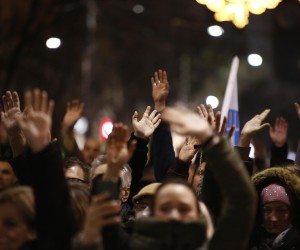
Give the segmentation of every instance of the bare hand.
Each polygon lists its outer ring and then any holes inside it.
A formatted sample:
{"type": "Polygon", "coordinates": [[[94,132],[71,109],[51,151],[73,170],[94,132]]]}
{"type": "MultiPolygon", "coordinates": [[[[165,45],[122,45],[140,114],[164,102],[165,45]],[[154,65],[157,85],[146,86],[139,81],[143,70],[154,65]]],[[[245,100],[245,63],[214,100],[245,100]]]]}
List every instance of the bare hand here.
{"type": "Polygon", "coordinates": [[[267,109],[262,112],[262,113],[255,116],[245,124],[241,132],[241,135],[239,145],[243,147],[249,147],[251,139],[253,136],[255,134],[265,128],[270,126],[270,124],[268,123],[263,123],[262,125],[263,120],[266,118],[270,111],[270,109],[267,109]]]}
{"type": "Polygon", "coordinates": [[[170,87],[167,78],[167,72],[159,69],[158,72],[155,72],[153,77],[151,78],[152,88],[152,97],[155,104],[155,109],[159,112],[161,112],[166,106],[166,101],[169,94],[169,91],[170,87]]]}
{"type": "Polygon", "coordinates": [[[32,107],[33,111],[39,111],[44,113],[51,117],[52,117],[54,106],[54,101],[52,100],[48,100],[48,94],[46,91],[42,91],[39,89],[35,89],[33,92],[29,91],[25,92],[25,96],[24,97],[25,101],[25,105],[27,108],[32,107]]]}
{"type": "MultiPolygon", "coordinates": [[[[207,106],[207,110],[204,104],[200,104],[197,108],[200,117],[208,121],[214,131],[221,136],[223,136],[226,131],[227,119],[227,118],[225,115],[222,122],[221,121],[221,113],[222,112],[218,111],[214,114],[214,112],[212,107],[209,103],[207,106]]],[[[234,126],[231,126],[230,130],[228,132],[227,137],[229,140],[232,136],[234,132],[235,128],[234,126]]]]}
{"type": "Polygon", "coordinates": [[[22,117],[18,121],[19,124],[27,141],[34,152],[38,152],[43,150],[48,144],[51,140],[51,136],[52,116],[54,108],[54,101],[48,99],[48,93],[45,91],[40,91],[39,89],[35,89],[33,92],[27,91],[25,94],[25,101],[26,109],[22,117]]]}
{"type": "Polygon", "coordinates": [[[22,113],[20,109],[20,104],[19,97],[17,92],[13,92],[7,91],[5,95],[2,96],[1,115],[1,121],[6,129],[9,136],[13,136],[16,134],[20,133],[20,129],[17,121],[22,115],[22,113]]]}
{"type": "Polygon", "coordinates": [[[129,137],[128,130],[127,126],[126,126],[121,123],[116,123],[114,126],[112,131],[107,140],[107,157],[108,169],[106,175],[107,178],[114,178],[119,176],[119,172],[121,167],[128,162],[132,155],[135,149],[136,141],[132,141],[130,145],[128,147],[127,142],[129,137]]]}
{"type": "Polygon", "coordinates": [[[194,145],[199,143],[197,139],[193,137],[187,137],[185,142],[183,146],[181,148],[179,152],[179,156],[178,157],[181,161],[186,162],[190,162],[193,158],[195,155],[197,151],[198,150],[194,148],[194,145]]]}
{"type": "Polygon", "coordinates": [[[213,131],[211,127],[207,121],[195,113],[192,112],[186,109],[180,108],[166,108],[162,114],[162,120],[163,120],[170,123],[171,127],[172,130],[177,133],[182,135],[186,135],[195,136],[198,140],[202,142],[209,138],[213,133],[213,131]]]}
{"type": "Polygon", "coordinates": [[[117,201],[108,201],[109,195],[108,193],[101,193],[103,194],[96,195],[92,197],[92,200],[90,205],[86,212],[85,219],[82,232],[82,242],[80,243],[86,244],[90,244],[94,243],[98,240],[99,236],[99,232],[101,233],[103,227],[109,225],[120,223],[121,221],[120,217],[115,215],[120,212],[120,203],[117,201]]]}
{"type": "Polygon", "coordinates": [[[67,103],[67,109],[63,119],[63,127],[67,129],[72,129],[76,123],[82,115],[84,108],[84,103],[83,103],[78,100],[72,100],[72,101],[67,103]]]}
{"type": "Polygon", "coordinates": [[[161,122],[160,115],[159,113],[158,115],[156,110],[153,110],[149,116],[149,114],[151,110],[151,106],[147,106],[142,118],[139,122],[138,119],[138,113],[139,112],[135,111],[132,117],[132,122],[134,130],[134,135],[141,138],[148,139],[153,133],[160,123],[161,122]]]}
{"type": "Polygon", "coordinates": [[[29,108],[28,113],[26,116],[21,117],[18,121],[19,125],[21,128],[25,137],[33,152],[37,153],[41,151],[48,145],[51,140],[51,133],[50,135],[52,121],[51,117],[47,114],[43,112],[39,111],[35,111],[34,112],[32,108],[29,108]]]}
{"type": "Polygon", "coordinates": [[[269,133],[270,135],[270,137],[275,146],[280,147],[284,146],[285,142],[286,144],[288,129],[288,124],[284,118],[282,117],[276,118],[276,119],[274,127],[270,127],[269,133]]]}

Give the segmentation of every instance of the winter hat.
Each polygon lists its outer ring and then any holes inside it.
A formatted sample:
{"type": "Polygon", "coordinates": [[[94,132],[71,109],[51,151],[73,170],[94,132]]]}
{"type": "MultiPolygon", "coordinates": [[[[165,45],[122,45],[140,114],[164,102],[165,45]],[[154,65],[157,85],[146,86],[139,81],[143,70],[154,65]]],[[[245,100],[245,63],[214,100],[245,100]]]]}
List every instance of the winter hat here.
{"type": "Polygon", "coordinates": [[[261,200],[263,204],[271,202],[278,201],[284,203],[289,206],[291,205],[291,204],[287,191],[283,186],[276,184],[270,184],[262,190],[261,195],[261,200]]]}

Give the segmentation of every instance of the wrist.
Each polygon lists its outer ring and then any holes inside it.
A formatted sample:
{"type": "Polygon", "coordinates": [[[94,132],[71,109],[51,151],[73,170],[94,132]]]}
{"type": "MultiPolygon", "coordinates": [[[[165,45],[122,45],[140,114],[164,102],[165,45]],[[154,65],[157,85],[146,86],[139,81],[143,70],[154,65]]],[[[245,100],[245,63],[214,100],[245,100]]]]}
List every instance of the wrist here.
{"type": "Polygon", "coordinates": [[[157,112],[161,112],[166,108],[166,104],[165,100],[163,101],[155,101],[154,104],[154,108],[157,112]]]}
{"type": "Polygon", "coordinates": [[[143,134],[138,132],[139,131],[134,131],[133,135],[138,138],[145,139],[143,140],[147,140],[150,138],[148,137],[143,134]]]}
{"type": "Polygon", "coordinates": [[[101,242],[101,238],[99,232],[99,228],[94,228],[96,229],[92,230],[90,228],[88,229],[84,229],[82,233],[79,234],[79,240],[80,244],[85,245],[99,244],[101,242]]]}
{"type": "Polygon", "coordinates": [[[243,134],[243,132],[240,137],[239,143],[238,146],[243,147],[249,147],[250,145],[251,140],[251,136],[247,134],[243,134]]]}

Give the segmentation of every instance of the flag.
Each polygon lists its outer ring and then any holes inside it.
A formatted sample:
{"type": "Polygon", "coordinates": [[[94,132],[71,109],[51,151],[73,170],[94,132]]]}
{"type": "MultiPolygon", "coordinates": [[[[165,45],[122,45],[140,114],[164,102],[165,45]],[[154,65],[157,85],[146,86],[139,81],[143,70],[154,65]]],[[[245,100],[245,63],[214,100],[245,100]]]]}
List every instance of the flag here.
{"type": "Polygon", "coordinates": [[[238,106],[238,96],[237,79],[237,75],[239,64],[239,60],[237,56],[235,56],[232,62],[228,80],[224,98],[223,100],[223,104],[221,114],[221,121],[223,120],[224,116],[227,116],[227,121],[226,132],[227,134],[233,124],[235,127],[235,131],[231,139],[232,146],[233,145],[237,145],[239,141],[240,133],[239,115],[238,106]]]}

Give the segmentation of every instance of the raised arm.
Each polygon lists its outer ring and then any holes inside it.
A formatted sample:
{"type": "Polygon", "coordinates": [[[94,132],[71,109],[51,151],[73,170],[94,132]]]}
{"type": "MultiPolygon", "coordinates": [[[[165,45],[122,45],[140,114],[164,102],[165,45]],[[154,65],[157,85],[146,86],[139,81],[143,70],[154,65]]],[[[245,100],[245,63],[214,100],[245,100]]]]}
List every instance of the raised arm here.
{"type": "Polygon", "coordinates": [[[76,123],[80,118],[82,115],[84,108],[84,103],[83,103],[78,100],[71,100],[73,101],[67,103],[67,108],[63,120],[61,127],[61,132],[63,147],[67,154],[73,154],[82,159],[82,158],[81,154],[74,137],[74,133],[73,130],[76,123]]]}
{"type": "MultiPolygon", "coordinates": [[[[167,123],[161,122],[157,129],[155,131],[152,138],[151,145],[151,158],[150,160],[153,166],[154,170],[154,174],[157,182],[161,182],[165,178],[170,167],[175,164],[175,151],[174,153],[172,138],[169,126],[167,123]]],[[[162,112],[166,107],[167,98],[169,94],[170,86],[167,77],[167,72],[162,70],[157,70],[151,79],[152,87],[152,96],[155,108],[158,112],[162,112]]]]}
{"type": "Polygon", "coordinates": [[[260,114],[256,115],[251,119],[245,123],[244,127],[242,129],[239,144],[240,147],[249,147],[250,145],[251,140],[254,135],[265,128],[270,126],[270,124],[268,123],[263,123],[264,120],[270,112],[270,109],[266,109],[260,114]]]}
{"type": "Polygon", "coordinates": [[[221,191],[222,196],[221,215],[218,219],[215,233],[209,245],[209,250],[226,249],[246,249],[251,231],[256,210],[256,198],[254,188],[251,183],[248,175],[239,157],[234,152],[225,140],[216,135],[206,120],[202,119],[197,115],[187,110],[174,109],[166,108],[162,115],[163,120],[170,122],[172,129],[181,134],[195,136],[198,140],[203,141],[203,147],[208,159],[207,169],[209,167],[221,191]],[[227,229],[230,224],[230,230],[227,229]]]}
{"type": "Polygon", "coordinates": [[[59,147],[56,143],[51,142],[51,135],[52,115],[54,106],[54,102],[48,99],[46,92],[35,91],[34,93],[27,93],[30,107],[26,116],[21,117],[18,122],[30,147],[27,151],[27,157],[32,177],[32,186],[34,190],[36,205],[37,224],[38,244],[40,249],[70,249],[70,241],[72,236],[76,230],[75,221],[72,214],[69,193],[63,171],[63,164],[59,147]]]}
{"type": "Polygon", "coordinates": [[[287,139],[288,129],[288,124],[284,118],[282,117],[277,117],[275,123],[273,127],[270,127],[269,134],[272,142],[271,149],[271,153],[270,166],[282,165],[282,164],[286,163],[287,159],[288,151],[287,139]]]}
{"type": "Polygon", "coordinates": [[[127,202],[131,205],[131,201],[133,196],[140,190],[139,184],[140,180],[143,174],[144,168],[147,162],[147,158],[148,148],[147,146],[150,138],[156,129],[159,125],[161,121],[160,116],[155,109],[151,113],[151,108],[152,107],[148,106],[145,111],[141,119],[139,119],[137,110],[135,111],[132,117],[132,124],[134,131],[130,138],[129,142],[136,139],[136,148],[129,162],[129,164],[132,170],[132,180],[130,188],[130,194],[127,202]]]}

